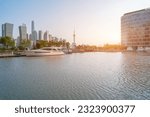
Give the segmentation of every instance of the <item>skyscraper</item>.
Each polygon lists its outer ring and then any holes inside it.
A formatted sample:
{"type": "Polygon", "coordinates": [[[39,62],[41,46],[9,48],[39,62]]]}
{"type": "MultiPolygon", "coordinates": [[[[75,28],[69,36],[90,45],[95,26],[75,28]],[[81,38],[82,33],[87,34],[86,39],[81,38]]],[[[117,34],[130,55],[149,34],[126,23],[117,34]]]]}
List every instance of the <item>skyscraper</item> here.
{"type": "Polygon", "coordinates": [[[31,24],[31,37],[32,41],[36,41],[38,37],[37,32],[35,29],[34,21],[32,21],[31,24]]]}
{"type": "Polygon", "coordinates": [[[29,40],[29,34],[28,33],[26,34],[27,40],[29,40]]]}
{"type": "Polygon", "coordinates": [[[29,39],[32,40],[32,34],[29,34],[29,39]]]}
{"type": "Polygon", "coordinates": [[[39,40],[40,40],[44,39],[42,37],[42,31],[40,29],[39,34],[39,40]]]}
{"type": "Polygon", "coordinates": [[[47,30],[44,34],[44,40],[49,41],[49,34],[47,30]]]}
{"type": "Polygon", "coordinates": [[[3,23],[2,26],[2,37],[5,37],[5,28],[3,23]]]}
{"type": "Polygon", "coordinates": [[[31,24],[31,32],[32,34],[35,30],[34,21],[32,21],[31,24]]]}
{"type": "Polygon", "coordinates": [[[2,37],[6,37],[7,36],[13,38],[13,24],[9,23],[4,23],[6,24],[2,24],[2,37]]]}
{"type": "Polygon", "coordinates": [[[27,39],[27,29],[25,24],[21,25],[23,26],[19,26],[19,30],[20,40],[27,39]]]}
{"type": "Polygon", "coordinates": [[[37,32],[34,30],[32,34],[32,40],[35,41],[36,41],[38,36],[37,37],[37,32]]]}

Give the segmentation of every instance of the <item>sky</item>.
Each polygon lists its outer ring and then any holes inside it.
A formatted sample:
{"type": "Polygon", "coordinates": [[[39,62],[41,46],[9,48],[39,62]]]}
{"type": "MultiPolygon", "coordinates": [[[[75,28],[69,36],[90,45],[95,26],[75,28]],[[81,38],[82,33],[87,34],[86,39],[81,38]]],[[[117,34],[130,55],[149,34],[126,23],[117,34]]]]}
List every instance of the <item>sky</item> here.
{"type": "MultiPolygon", "coordinates": [[[[27,24],[27,32],[31,34],[31,21],[34,20],[35,24],[35,29],[44,31],[48,30],[50,34],[59,38],[63,38],[70,42],[74,41],[73,40],[73,34],[74,28],[76,33],[76,43],[79,44],[98,45],[102,45],[107,43],[112,44],[116,44],[120,43],[121,38],[120,23],[121,23],[120,19],[123,14],[129,12],[146,8],[149,8],[150,4],[150,0],[0,0],[0,25],[7,22],[14,24],[14,36],[15,38],[19,35],[18,26],[23,24],[27,24]]],[[[0,36],[1,34],[1,27],[0,29],[0,36]]]]}

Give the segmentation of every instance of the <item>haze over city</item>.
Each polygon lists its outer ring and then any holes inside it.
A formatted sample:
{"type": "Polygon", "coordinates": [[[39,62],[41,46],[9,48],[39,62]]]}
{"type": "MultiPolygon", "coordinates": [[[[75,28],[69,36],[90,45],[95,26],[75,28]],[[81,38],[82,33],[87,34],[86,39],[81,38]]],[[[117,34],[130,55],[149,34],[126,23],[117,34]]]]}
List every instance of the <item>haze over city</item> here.
{"type": "MultiPolygon", "coordinates": [[[[93,45],[91,44],[100,45],[106,43],[120,43],[120,19],[123,14],[132,11],[148,8],[150,4],[149,0],[127,0],[123,1],[117,0],[65,0],[0,0],[0,25],[7,22],[14,24],[14,39],[19,35],[18,26],[22,24],[26,24],[28,33],[31,33],[31,20],[35,20],[35,29],[38,30],[44,30],[42,31],[48,30],[50,34],[55,36],[64,38],[71,42],[72,42],[73,38],[73,31],[75,27],[76,33],[76,44],[88,44],[93,45]]],[[[1,27],[0,29],[0,36],[1,34],[1,27]]]]}

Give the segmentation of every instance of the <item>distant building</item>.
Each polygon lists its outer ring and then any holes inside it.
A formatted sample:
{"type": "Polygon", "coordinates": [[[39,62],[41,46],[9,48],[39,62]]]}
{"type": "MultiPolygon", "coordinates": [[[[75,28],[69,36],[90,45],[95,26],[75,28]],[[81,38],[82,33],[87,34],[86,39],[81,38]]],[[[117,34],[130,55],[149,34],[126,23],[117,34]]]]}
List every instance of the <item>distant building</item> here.
{"type": "Polygon", "coordinates": [[[38,39],[41,40],[43,39],[42,34],[43,36],[41,29],[39,32],[39,35],[38,39]]]}
{"type": "Polygon", "coordinates": [[[62,43],[63,39],[61,37],[59,41],[61,41],[62,43]]]}
{"type": "Polygon", "coordinates": [[[49,41],[49,32],[47,30],[44,34],[44,40],[49,41]]]}
{"type": "Polygon", "coordinates": [[[134,50],[138,50],[136,49],[150,47],[150,9],[144,9],[142,10],[136,11],[124,14],[121,18],[121,41],[122,45],[129,47],[127,48],[132,48],[134,50]]]}
{"type": "Polygon", "coordinates": [[[35,41],[36,41],[38,36],[37,37],[37,33],[38,32],[34,31],[32,33],[32,40],[35,41]]]}
{"type": "Polygon", "coordinates": [[[32,21],[31,24],[31,32],[32,34],[35,30],[34,21],[32,21]]]}
{"type": "Polygon", "coordinates": [[[54,37],[54,41],[57,42],[60,40],[56,37],[54,37]]]}
{"type": "Polygon", "coordinates": [[[27,34],[27,29],[25,24],[21,25],[23,26],[19,26],[19,30],[20,40],[27,39],[28,39],[27,34]]]}
{"type": "Polygon", "coordinates": [[[76,42],[75,38],[76,38],[75,30],[74,29],[73,35],[73,39],[72,48],[75,49],[76,47],[76,42]]]}
{"type": "Polygon", "coordinates": [[[52,35],[49,34],[49,41],[52,41],[52,35]]]}
{"type": "Polygon", "coordinates": [[[5,27],[3,23],[2,26],[2,37],[5,37],[5,27]]]}
{"type": "Polygon", "coordinates": [[[31,40],[35,42],[38,38],[37,31],[35,29],[34,21],[32,21],[31,24],[31,40]]]}
{"type": "Polygon", "coordinates": [[[2,24],[2,37],[6,37],[7,36],[13,38],[13,24],[9,23],[4,23],[6,24],[2,24]]]}
{"type": "Polygon", "coordinates": [[[26,34],[27,40],[29,40],[29,34],[28,33],[26,34]]]}
{"type": "Polygon", "coordinates": [[[32,34],[29,34],[29,39],[32,40],[32,34]]]}
{"type": "Polygon", "coordinates": [[[51,39],[52,37],[52,41],[55,41],[55,37],[52,36],[51,39]]]}
{"type": "Polygon", "coordinates": [[[15,41],[15,46],[19,47],[17,46],[19,46],[21,41],[19,35],[15,41]]]}

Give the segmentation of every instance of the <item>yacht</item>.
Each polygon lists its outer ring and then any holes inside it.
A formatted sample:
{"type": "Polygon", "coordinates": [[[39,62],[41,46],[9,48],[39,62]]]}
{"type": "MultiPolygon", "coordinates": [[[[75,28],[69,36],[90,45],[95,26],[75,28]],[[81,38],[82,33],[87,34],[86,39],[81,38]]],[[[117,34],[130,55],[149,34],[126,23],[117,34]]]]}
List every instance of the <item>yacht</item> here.
{"type": "Polygon", "coordinates": [[[25,55],[28,56],[33,56],[31,57],[38,56],[49,56],[60,55],[64,55],[64,53],[60,47],[44,47],[44,48],[33,50],[29,50],[25,52],[25,55]]]}

